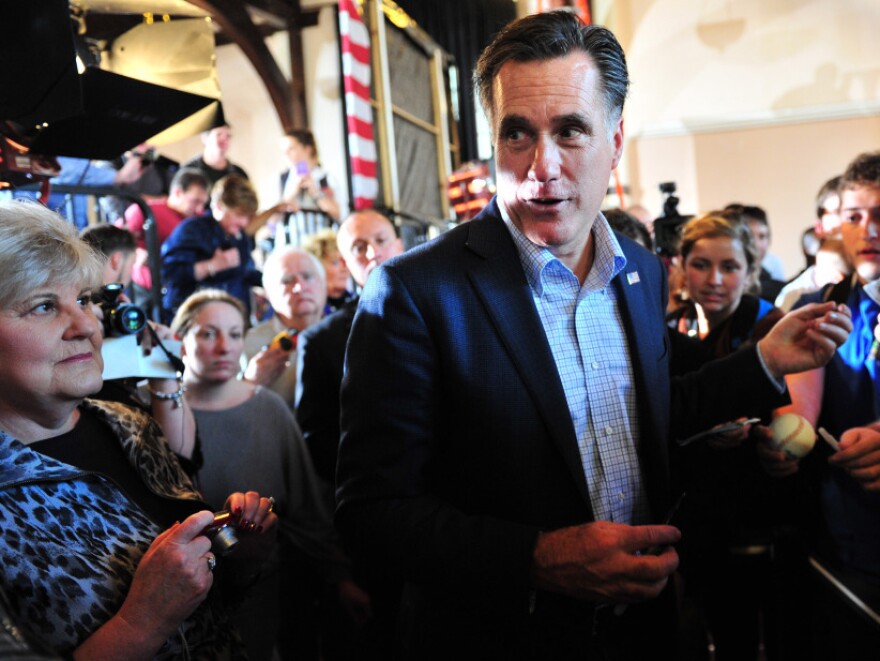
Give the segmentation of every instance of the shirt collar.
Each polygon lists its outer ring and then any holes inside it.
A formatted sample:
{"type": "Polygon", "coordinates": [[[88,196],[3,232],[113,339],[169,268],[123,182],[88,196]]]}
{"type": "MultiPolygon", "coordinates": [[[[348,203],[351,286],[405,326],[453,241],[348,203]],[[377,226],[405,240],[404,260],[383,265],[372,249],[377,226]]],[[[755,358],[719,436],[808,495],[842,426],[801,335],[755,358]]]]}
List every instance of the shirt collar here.
{"type": "Polygon", "coordinates": [[[867,326],[873,335],[873,329],[877,322],[877,315],[880,310],[880,304],[866,291],[864,286],[857,280],[853,288],[853,292],[857,297],[857,304],[853,307],[858,309],[860,314],[863,316],[867,326]]]}
{"type": "MultiPolygon", "coordinates": [[[[625,268],[627,260],[616,238],[607,221],[600,212],[597,216],[591,232],[595,249],[595,255],[591,269],[583,285],[598,289],[608,286],[613,278],[625,268]]],[[[569,269],[548,250],[531,242],[512,221],[502,205],[498,204],[500,214],[514,241],[525,274],[530,286],[537,296],[541,296],[543,292],[542,273],[550,264],[557,263],[571,273],[569,269]]]]}

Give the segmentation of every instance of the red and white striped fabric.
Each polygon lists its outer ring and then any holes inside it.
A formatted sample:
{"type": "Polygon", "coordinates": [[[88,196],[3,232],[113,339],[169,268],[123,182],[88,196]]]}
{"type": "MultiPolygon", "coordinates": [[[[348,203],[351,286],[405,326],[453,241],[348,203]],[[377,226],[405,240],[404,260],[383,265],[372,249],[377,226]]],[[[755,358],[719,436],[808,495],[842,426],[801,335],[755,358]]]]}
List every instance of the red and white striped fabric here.
{"type": "Polygon", "coordinates": [[[378,191],[377,169],[372,110],[370,104],[370,42],[369,33],[361,17],[359,8],[355,0],[339,0],[340,34],[342,49],[342,60],[347,128],[352,177],[352,195],[355,210],[374,206],[378,191]]]}

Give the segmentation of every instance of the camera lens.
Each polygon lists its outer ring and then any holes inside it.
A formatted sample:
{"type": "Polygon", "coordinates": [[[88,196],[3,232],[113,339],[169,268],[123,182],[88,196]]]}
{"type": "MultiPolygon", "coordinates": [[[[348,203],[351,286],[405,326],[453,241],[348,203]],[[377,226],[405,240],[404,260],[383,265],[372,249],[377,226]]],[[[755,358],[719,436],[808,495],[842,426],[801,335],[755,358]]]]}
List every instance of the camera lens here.
{"type": "Polygon", "coordinates": [[[211,534],[209,534],[212,546],[212,551],[219,557],[223,557],[230,553],[234,547],[238,544],[238,539],[235,533],[235,528],[228,524],[223,526],[211,534]]]}
{"type": "Polygon", "coordinates": [[[129,304],[122,304],[110,311],[112,328],[121,334],[125,335],[138,333],[145,327],[147,320],[146,314],[143,309],[137,306],[129,304]]]}
{"type": "Polygon", "coordinates": [[[214,520],[203,532],[211,541],[212,546],[212,550],[216,556],[223,557],[232,551],[239,541],[236,535],[236,529],[230,512],[224,510],[215,513],[214,520]]]}

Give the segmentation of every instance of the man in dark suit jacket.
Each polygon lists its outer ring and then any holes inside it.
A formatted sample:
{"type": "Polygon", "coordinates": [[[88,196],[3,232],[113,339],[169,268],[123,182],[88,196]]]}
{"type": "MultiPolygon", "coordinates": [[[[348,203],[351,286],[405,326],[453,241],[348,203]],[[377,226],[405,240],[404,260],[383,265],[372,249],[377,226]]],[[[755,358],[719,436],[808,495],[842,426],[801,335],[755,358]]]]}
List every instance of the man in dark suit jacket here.
{"type": "MultiPolygon", "coordinates": [[[[335,485],[335,471],[339,438],[339,393],[342,380],[345,349],[358,302],[355,298],[338,311],[307,330],[299,337],[297,370],[296,415],[317,472],[328,485],[335,485]]],[[[402,253],[404,249],[393,222],[389,218],[374,210],[362,210],[353,213],[344,220],[337,233],[337,243],[340,253],[359,289],[363,288],[371,271],[385,261],[402,253]]]]}
{"type": "Polygon", "coordinates": [[[335,472],[339,434],[339,392],[342,381],[345,350],[358,302],[357,297],[299,336],[297,358],[297,377],[295,403],[297,420],[305,438],[315,470],[327,488],[332,492],[335,481],[335,472]]]}
{"type": "MultiPolygon", "coordinates": [[[[321,479],[330,507],[334,507],[335,472],[340,434],[339,423],[339,394],[343,376],[343,364],[346,346],[357,306],[356,298],[299,336],[297,356],[296,415],[316,471],[321,479]]],[[[371,578],[367,567],[356,561],[353,565],[353,578],[369,595],[368,607],[361,611],[356,635],[352,635],[349,628],[334,629],[328,632],[326,644],[334,644],[337,650],[357,650],[356,657],[362,659],[387,659],[394,627],[400,583],[371,578]]],[[[403,245],[391,220],[375,210],[361,210],[348,216],[337,231],[337,246],[356,284],[362,289],[371,271],[385,261],[403,252],[403,245]]],[[[344,622],[344,618],[336,617],[333,624],[344,622]]]]}
{"type": "Polygon", "coordinates": [[[664,316],[667,294],[661,261],[630,241],[613,235],[599,211],[610,174],[622,154],[622,107],[627,85],[623,51],[607,29],[584,26],[569,13],[555,12],[521,18],[503,30],[479,60],[477,78],[495,136],[498,196],[480,217],[383,265],[368,279],[349,339],[342,393],[342,435],[337,473],[337,524],[355,556],[407,581],[398,629],[401,658],[631,659],[670,658],[674,633],[673,607],[664,589],[677,564],[678,529],[658,522],[670,503],[667,441],[781,401],[778,379],[785,372],[827,360],[847,334],[848,316],[825,305],[786,319],[755,349],[742,352],[671,384],[664,316]],[[571,308],[557,302],[567,294],[576,304],[571,308]]]}

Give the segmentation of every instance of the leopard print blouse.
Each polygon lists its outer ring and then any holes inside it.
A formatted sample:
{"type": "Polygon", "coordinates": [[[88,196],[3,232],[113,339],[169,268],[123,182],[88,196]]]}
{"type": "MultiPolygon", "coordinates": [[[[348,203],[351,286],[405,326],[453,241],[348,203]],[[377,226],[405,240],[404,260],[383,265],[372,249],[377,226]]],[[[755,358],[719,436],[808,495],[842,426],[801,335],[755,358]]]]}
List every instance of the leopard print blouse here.
{"type": "MultiPolygon", "coordinates": [[[[34,451],[0,431],[0,581],[21,621],[35,634],[62,655],[72,651],[120,609],[141,558],[161,529],[110,480],[100,475],[83,471],[34,451]]],[[[94,412],[110,426],[147,486],[157,494],[180,499],[201,499],[180,468],[154,420],[143,413],[120,404],[86,399],[81,406],[94,412]]],[[[156,659],[245,659],[239,637],[230,624],[217,587],[156,654],[156,659]]]]}

